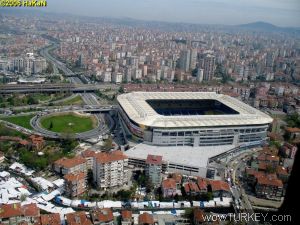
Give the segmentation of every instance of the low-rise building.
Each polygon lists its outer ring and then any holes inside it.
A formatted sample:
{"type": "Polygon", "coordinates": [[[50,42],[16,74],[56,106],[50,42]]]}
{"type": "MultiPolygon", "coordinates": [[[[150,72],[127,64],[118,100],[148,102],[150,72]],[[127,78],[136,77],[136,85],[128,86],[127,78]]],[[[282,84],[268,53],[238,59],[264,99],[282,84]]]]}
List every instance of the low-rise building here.
{"type": "Polygon", "coordinates": [[[133,221],[132,212],[128,210],[122,210],[121,213],[121,225],[132,225],[133,223],[133,221]]]}
{"type": "Polygon", "coordinates": [[[205,215],[204,211],[199,208],[194,208],[193,215],[194,215],[193,220],[195,225],[199,225],[204,223],[205,221],[205,217],[204,217],[205,215]]]}
{"type": "Polygon", "coordinates": [[[4,224],[17,224],[17,223],[22,221],[23,214],[22,210],[21,205],[20,203],[15,203],[11,204],[4,204],[0,206],[0,222],[4,224]]]}
{"type": "Polygon", "coordinates": [[[190,182],[185,183],[184,186],[185,193],[188,195],[193,196],[199,195],[200,193],[198,186],[195,182],[190,181],[190,182]]]}
{"type": "Polygon", "coordinates": [[[42,214],[40,217],[40,224],[43,225],[58,225],[62,224],[62,222],[60,218],[60,214],[58,213],[54,213],[52,214],[42,214]]]}
{"type": "Polygon", "coordinates": [[[114,218],[112,210],[107,208],[102,208],[104,209],[100,209],[94,210],[90,212],[92,223],[95,225],[114,225],[114,218]]]}
{"type": "Polygon", "coordinates": [[[66,224],[69,225],[92,225],[91,219],[88,216],[84,211],[80,211],[80,212],[69,213],[65,215],[66,219],[66,224]]]}
{"type": "Polygon", "coordinates": [[[76,197],[82,194],[86,191],[86,174],[83,172],[79,172],[77,173],[73,173],[67,174],[64,176],[65,184],[64,183],[65,194],[70,197],[76,197]]]}
{"type": "Polygon", "coordinates": [[[146,212],[143,212],[145,213],[139,215],[138,220],[138,225],[154,225],[154,220],[152,215],[146,212]]]}
{"type": "Polygon", "coordinates": [[[255,191],[258,196],[272,199],[274,198],[278,198],[282,197],[283,193],[283,185],[282,181],[277,178],[276,174],[270,174],[266,175],[260,176],[257,178],[257,182],[255,187],[255,191]]]}
{"type": "Polygon", "coordinates": [[[0,224],[16,224],[23,223],[34,224],[35,220],[40,217],[40,210],[35,203],[33,203],[21,206],[21,204],[19,203],[15,203],[11,204],[4,204],[0,206],[0,224]]]}
{"type": "Polygon", "coordinates": [[[207,186],[208,184],[206,179],[199,177],[197,179],[197,184],[201,195],[201,193],[207,193],[208,189],[207,191],[207,186]]]}
{"type": "Polygon", "coordinates": [[[87,174],[87,160],[80,156],[78,156],[71,158],[67,158],[65,157],[58,160],[54,162],[53,167],[54,171],[60,174],[65,175],[70,173],[83,172],[86,174],[87,174]]]}
{"type": "Polygon", "coordinates": [[[231,197],[231,193],[229,184],[227,182],[219,180],[209,180],[209,184],[211,187],[212,193],[214,197],[231,197]]]}
{"type": "Polygon", "coordinates": [[[30,142],[31,140],[31,145],[32,149],[39,151],[40,150],[45,146],[45,141],[43,137],[42,136],[32,135],[30,137],[29,135],[30,142]]]}
{"type": "Polygon", "coordinates": [[[162,193],[164,198],[171,197],[175,196],[177,192],[177,188],[175,179],[171,178],[168,178],[164,180],[163,179],[161,187],[162,193]]]}

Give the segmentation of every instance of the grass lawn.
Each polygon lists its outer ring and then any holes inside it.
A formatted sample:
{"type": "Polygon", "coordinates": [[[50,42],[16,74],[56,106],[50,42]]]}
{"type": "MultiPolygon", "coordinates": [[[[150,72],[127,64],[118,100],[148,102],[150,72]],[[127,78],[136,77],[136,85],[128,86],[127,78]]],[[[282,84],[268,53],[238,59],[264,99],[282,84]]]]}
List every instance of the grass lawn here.
{"type": "Polygon", "coordinates": [[[31,130],[32,128],[30,124],[30,120],[36,115],[32,114],[31,114],[29,115],[13,116],[0,118],[2,120],[7,121],[14,124],[18,125],[31,130]]]}
{"type": "Polygon", "coordinates": [[[75,97],[59,103],[56,105],[83,105],[84,103],[84,102],[81,96],[79,95],[78,95],[75,97]]]}
{"type": "Polygon", "coordinates": [[[97,120],[92,116],[84,116],[78,115],[74,113],[69,113],[67,114],[60,114],[47,116],[41,119],[41,125],[46,129],[54,132],[63,133],[71,133],[71,134],[84,132],[92,129],[96,127],[97,125],[97,120]]]}

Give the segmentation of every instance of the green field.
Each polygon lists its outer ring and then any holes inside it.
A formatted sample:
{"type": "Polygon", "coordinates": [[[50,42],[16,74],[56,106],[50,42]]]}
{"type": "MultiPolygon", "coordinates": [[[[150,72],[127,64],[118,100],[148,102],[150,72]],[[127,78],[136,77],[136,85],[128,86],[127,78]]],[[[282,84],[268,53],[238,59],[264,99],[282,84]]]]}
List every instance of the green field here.
{"type": "Polygon", "coordinates": [[[74,113],[70,113],[66,114],[60,114],[48,116],[41,118],[41,123],[42,127],[46,129],[54,132],[63,133],[68,133],[72,134],[84,132],[92,129],[96,127],[97,125],[97,120],[92,116],[84,116],[78,115],[74,113]]]}
{"type": "Polygon", "coordinates": [[[33,114],[28,115],[14,116],[0,118],[2,120],[7,121],[14,124],[21,126],[28,129],[32,129],[31,124],[30,126],[30,121],[35,115],[33,114]]]}
{"type": "Polygon", "coordinates": [[[84,103],[84,102],[81,96],[78,95],[74,97],[65,101],[63,101],[57,104],[53,104],[56,105],[83,105],[84,103]]]}

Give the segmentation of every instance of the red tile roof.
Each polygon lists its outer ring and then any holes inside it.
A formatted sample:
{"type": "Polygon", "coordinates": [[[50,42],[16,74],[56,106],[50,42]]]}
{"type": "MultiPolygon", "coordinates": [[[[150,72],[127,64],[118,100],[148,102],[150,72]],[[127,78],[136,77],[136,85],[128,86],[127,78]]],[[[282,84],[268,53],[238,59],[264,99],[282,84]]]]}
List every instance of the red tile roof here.
{"type": "Polygon", "coordinates": [[[153,216],[148,213],[144,212],[144,213],[139,215],[138,219],[138,223],[141,224],[147,224],[151,225],[149,224],[154,224],[154,221],[153,216]]]}
{"type": "Polygon", "coordinates": [[[205,222],[204,219],[204,211],[199,208],[195,208],[194,211],[194,221],[202,223],[205,222]]]}
{"type": "Polygon", "coordinates": [[[171,176],[174,180],[175,178],[176,183],[179,183],[179,185],[182,181],[182,175],[177,173],[173,173],[171,176]]]}
{"type": "Polygon", "coordinates": [[[146,164],[150,164],[161,165],[162,163],[162,156],[156,155],[148,155],[146,160],[146,164]]]}
{"type": "Polygon", "coordinates": [[[78,212],[77,212],[66,214],[65,217],[66,215],[66,220],[68,225],[92,225],[92,224],[91,220],[87,217],[86,213],[82,211],[78,212]]]}
{"type": "Polygon", "coordinates": [[[277,179],[277,178],[276,174],[275,176],[271,175],[263,175],[265,176],[261,176],[257,178],[257,184],[262,185],[270,186],[283,187],[283,184],[281,180],[277,179]]]}
{"type": "Polygon", "coordinates": [[[20,203],[14,203],[12,204],[4,204],[0,206],[0,217],[1,219],[6,218],[22,216],[23,214],[20,203]]]}
{"type": "Polygon", "coordinates": [[[40,215],[40,210],[37,206],[36,203],[32,203],[30,204],[29,204],[22,206],[22,209],[24,216],[33,217],[39,217],[40,215]]]}
{"type": "Polygon", "coordinates": [[[210,180],[209,183],[211,185],[212,191],[218,191],[222,190],[225,191],[230,192],[230,187],[228,183],[220,180],[210,180]]]}
{"type": "Polygon", "coordinates": [[[109,152],[103,152],[97,153],[95,157],[97,161],[98,162],[103,164],[106,163],[127,159],[127,156],[124,155],[122,151],[118,150],[117,151],[109,152]]]}
{"type": "Polygon", "coordinates": [[[165,189],[176,189],[176,183],[175,179],[171,178],[168,178],[162,181],[162,188],[165,189]]]}
{"type": "Polygon", "coordinates": [[[71,181],[69,182],[73,181],[77,181],[85,179],[86,174],[83,172],[77,172],[79,173],[74,173],[66,174],[64,177],[64,179],[67,181],[71,181]]]}
{"type": "Polygon", "coordinates": [[[104,208],[102,209],[98,209],[91,212],[91,216],[93,221],[106,222],[114,221],[112,220],[114,219],[112,210],[108,208],[104,208]]]}
{"type": "Polygon", "coordinates": [[[60,216],[58,213],[53,213],[55,214],[42,214],[40,218],[41,218],[41,225],[61,225],[61,221],[60,216]]]}
{"type": "Polygon", "coordinates": [[[86,158],[95,157],[97,153],[95,151],[91,150],[86,150],[82,152],[81,153],[82,157],[86,158]]]}
{"type": "Polygon", "coordinates": [[[207,183],[206,179],[199,177],[197,179],[197,183],[200,190],[207,190],[207,183]]]}
{"type": "Polygon", "coordinates": [[[128,210],[122,210],[121,213],[122,220],[131,220],[132,218],[132,212],[128,210]]]}
{"type": "Polygon", "coordinates": [[[84,158],[80,156],[77,156],[73,158],[68,159],[70,158],[65,158],[65,157],[58,160],[53,163],[56,165],[58,165],[65,168],[71,168],[76,166],[82,164],[86,163],[86,159],[84,159],[84,158]]]}
{"type": "Polygon", "coordinates": [[[199,192],[199,189],[196,183],[192,182],[189,182],[185,184],[184,187],[186,193],[193,192],[199,192]]]}

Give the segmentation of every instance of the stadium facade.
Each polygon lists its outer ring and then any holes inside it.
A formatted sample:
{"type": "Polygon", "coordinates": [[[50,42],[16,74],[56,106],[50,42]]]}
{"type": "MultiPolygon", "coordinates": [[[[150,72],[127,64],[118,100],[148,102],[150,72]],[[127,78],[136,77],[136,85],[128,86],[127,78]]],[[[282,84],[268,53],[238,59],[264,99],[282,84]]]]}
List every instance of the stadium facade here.
{"type": "Polygon", "coordinates": [[[118,97],[120,120],[127,134],[133,139],[150,145],[161,146],[190,146],[197,147],[230,145],[237,146],[258,145],[266,140],[268,126],[272,122],[272,118],[260,111],[236,99],[229,96],[212,92],[133,92],[120,95],[118,97]]]}

